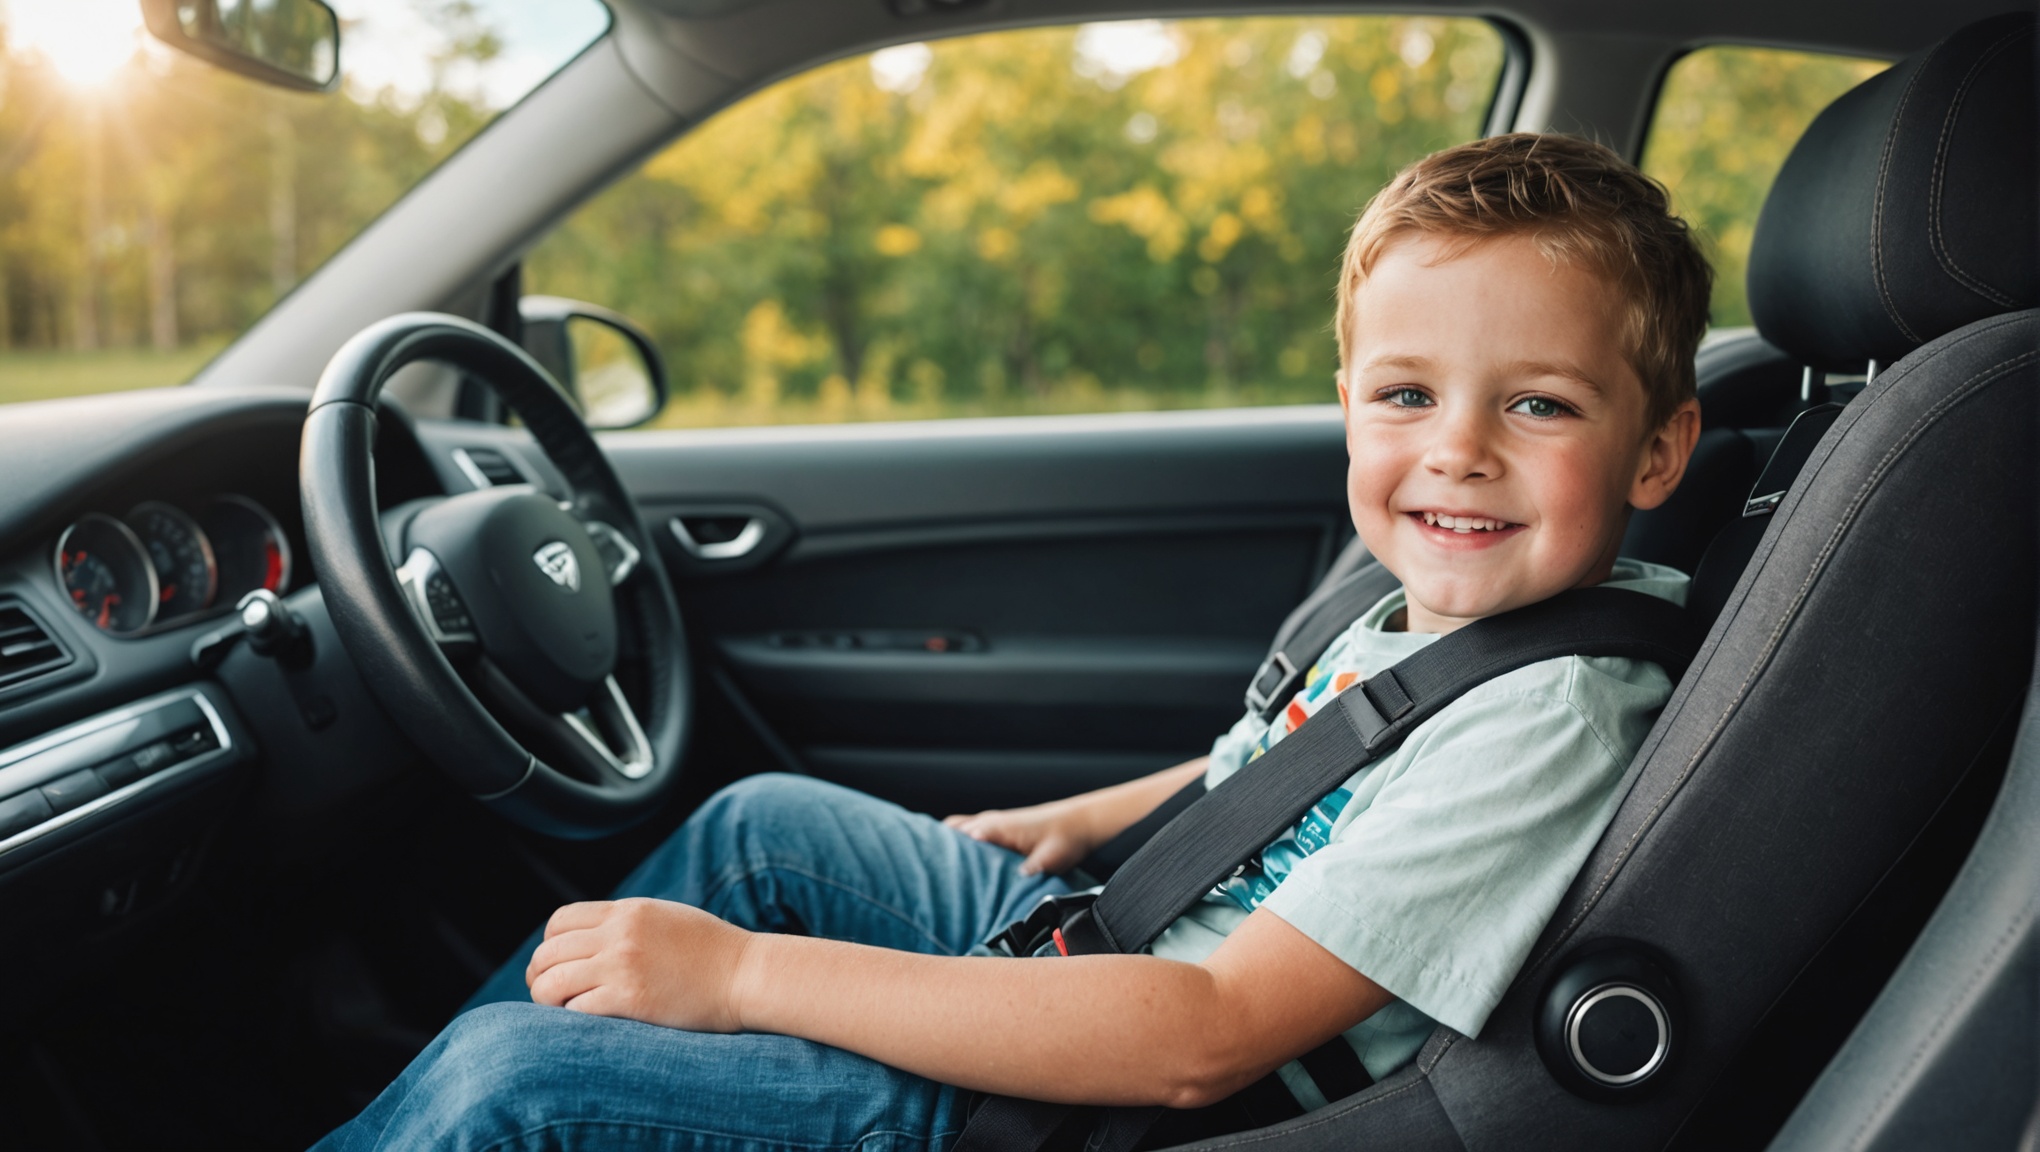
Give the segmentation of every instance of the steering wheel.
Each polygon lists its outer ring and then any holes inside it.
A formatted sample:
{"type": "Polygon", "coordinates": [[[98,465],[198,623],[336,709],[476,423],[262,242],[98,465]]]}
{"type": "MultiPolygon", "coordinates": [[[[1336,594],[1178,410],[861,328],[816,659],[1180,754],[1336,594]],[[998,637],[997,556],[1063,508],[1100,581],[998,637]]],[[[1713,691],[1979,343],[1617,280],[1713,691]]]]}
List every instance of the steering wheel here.
{"type": "Polygon", "coordinates": [[[333,626],[375,698],[428,759],[488,806],[519,824],[554,835],[587,839],[623,828],[653,811],[678,780],[692,701],[684,633],[676,601],[636,507],[567,396],[529,355],[491,330],[456,316],[412,312],[380,321],[351,338],[332,358],[317,385],[302,433],[300,478],[306,535],[333,626]],[[492,488],[406,506],[400,514],[379,515],[374,488],[375,401],[386,381],[406,364],[429,359],[464,369],[490,384],[522,421],[572,489],[565,503],[527,485],[492,488]],[[630,695],[617,682],[620,655],[632,673],[630,695]]]}

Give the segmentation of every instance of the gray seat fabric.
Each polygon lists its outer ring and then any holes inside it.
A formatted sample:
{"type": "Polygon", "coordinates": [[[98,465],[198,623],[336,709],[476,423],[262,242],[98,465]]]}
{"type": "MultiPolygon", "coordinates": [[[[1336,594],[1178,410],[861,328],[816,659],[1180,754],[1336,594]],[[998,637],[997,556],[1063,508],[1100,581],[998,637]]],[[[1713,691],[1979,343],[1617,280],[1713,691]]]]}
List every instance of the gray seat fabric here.
{"type": "Polygon", "coordinates": [[[1674,1142],[1809,964],[1835,939],[1965,779],[1993,783],[2032,670],[2036,579],[2034,426],[2040,417],[2040,255],[1989,265],[2004,302],[1957,309],[1921,290],[1851,270],[1878,260],[1888,273],[1936,264],[1952,235],[2017,234],[2036,197],[2031,113],[1967,97],[2032,84],[2032,19],[2020,15],[1979,24],[1894,67],[1824,112],[1789,161],[1772,196],[1867,218],[1759,234],[1833,276],[1798,276],[1794,295],[1751,293],[1765,337],[1802,362],[1838,365],[1863,331],[1896,361],[1835,421],[1782,503],[1703,647],[1630,771],[1623,805],[1518,978],[1476,1041],[1440,1029],[1411,1066],[1353,1098],[1280,1126],[1203,1143],[1197,1148],[1654,1149],[1674,1142]],[[1612,940],[1641,941],[1666,957],[1684,1003],[1669,1063],[1639,1100],[1593,1103],[1561,1088],[1537,1055],[1531,1029],[1542,990],[1577,950],[1612,940]],[[1878,141],[1903,163],[1839,163],[1834,139],[1878,141]],[[1909,217],[1883,209],[1917,199],[1927,207],[1909,217]],[[1892,307],[1904,317],[1905,341],[1890,340],[1892,307]],[[1934,139],[1961,141],[1935,159],[1934,139]]]}
{"type": "Polygon", "coordinates": [[[2029,695],[2018,746],[1995,806],[1969,860],[1925,931],[1868,1015],[1771,1146],[1773,1152],[1889,1152],[1937,1148],[2012,1149],[2040,1116],[2040,894],[2040,682],[2029,695]]]}

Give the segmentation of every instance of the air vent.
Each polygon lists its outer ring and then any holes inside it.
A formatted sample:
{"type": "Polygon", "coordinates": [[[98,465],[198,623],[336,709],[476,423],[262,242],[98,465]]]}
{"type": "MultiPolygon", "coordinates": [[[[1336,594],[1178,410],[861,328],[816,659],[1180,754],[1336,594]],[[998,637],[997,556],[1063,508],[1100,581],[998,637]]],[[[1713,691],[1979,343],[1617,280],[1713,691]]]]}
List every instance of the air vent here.
{"type": "Polygon", "coordinates": [[[476,489],[527,483],[528,479],[514,462],[499,450],[483,448],[462,448],[453,450],[452,456],[455,463],[476,489]]]}
{"type": "Polygon", "coordinates": [[[54,672],[71,664],[74,658],[56,639],[48,629],[16,600],[0,598],[0,688],[11,686],[54,672]]]}

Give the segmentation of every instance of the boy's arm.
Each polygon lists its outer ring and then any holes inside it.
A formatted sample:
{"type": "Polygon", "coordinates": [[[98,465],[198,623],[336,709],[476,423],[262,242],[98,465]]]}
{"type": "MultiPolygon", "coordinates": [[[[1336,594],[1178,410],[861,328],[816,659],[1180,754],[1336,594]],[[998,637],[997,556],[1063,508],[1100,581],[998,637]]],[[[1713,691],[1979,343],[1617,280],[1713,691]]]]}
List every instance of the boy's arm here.
{"type": "Polygon", "coordinates": [[[1059,874],[1077,865],[1087,854],[1125,830],[1206,771],[1210,758],[1201,757],[1141,778],[1059,800],[1018,809],[990,810],[968,815],[951,815],[943,823],[973,837],[1023,854],[1023,874],[1059,874]]]}
{"type": "Polygon", "coordinates": [[[566,906],[556,913],[527,973],[535,1002],[694,1030],[775,1032],[827,1043],[950,1085],[1064,1103],[1193,1107],[1223,1098],[1370,1015],[1391,1000],[1390,994],[1273,914],[1257,910],[1200,965],[1136,955],[1023,960],[926,956],[814,938],[748,933],[695,908],[663,901],[629,900],[566,906]]]}

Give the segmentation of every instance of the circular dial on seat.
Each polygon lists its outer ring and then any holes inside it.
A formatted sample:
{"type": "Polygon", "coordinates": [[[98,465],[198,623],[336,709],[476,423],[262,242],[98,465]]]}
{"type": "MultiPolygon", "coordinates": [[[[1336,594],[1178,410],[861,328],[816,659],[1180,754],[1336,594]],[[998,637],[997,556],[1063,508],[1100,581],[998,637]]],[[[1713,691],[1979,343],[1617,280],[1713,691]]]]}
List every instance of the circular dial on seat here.
{"type": "Polygon", "coordinates": [[[218,574],[212,546],[204,531],[189,515],[169,504],[153,501],[136,506],[125,520],[140,539],[155,568],[158,582],[157,617],[164,621],[204,610],[214,603],[218,585],[218,574]]]}
{"type": "Polygon", "coordinates": [[[55,560],[58,579],[73,606],[97,628],[114,636],[137,634],[154,621],[157,609],[158,585],[155,570],[145,548],[132,530],[114,518],[93,512],[77,520],[59,539],[55,560]]]}

